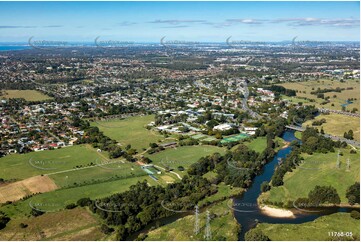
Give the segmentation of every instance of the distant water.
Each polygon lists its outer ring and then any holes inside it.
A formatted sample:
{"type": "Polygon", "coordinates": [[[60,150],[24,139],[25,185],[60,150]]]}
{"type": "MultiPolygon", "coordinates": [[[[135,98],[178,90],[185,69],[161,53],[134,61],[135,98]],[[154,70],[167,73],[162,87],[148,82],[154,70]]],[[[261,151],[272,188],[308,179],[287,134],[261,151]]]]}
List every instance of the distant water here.
{"type": "Polygon", "coordinates": [[[19,50],[23,50],[28,49],[31,47],[29,46],[25,46],[27,45],[21,46],[13,46],[7,45],[5,46],[0,46],[0,51],[6,51],[19,50]]]}

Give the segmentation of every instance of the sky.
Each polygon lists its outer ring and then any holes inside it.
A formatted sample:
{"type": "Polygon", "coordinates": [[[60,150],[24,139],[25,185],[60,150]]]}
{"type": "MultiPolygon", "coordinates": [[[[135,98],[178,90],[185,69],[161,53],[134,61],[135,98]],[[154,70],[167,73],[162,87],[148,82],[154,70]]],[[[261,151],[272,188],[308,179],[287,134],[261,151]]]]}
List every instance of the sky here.
{"type": "Polygon", "coordinates": [[[359,41],[360,31],[360,2],[353,2],[0,2],[0,42],[27,42],[30,37],[37,40],[93,42],[96,37],[103,40],[146,42],[159,42],[164,36],[167,41],[225,42],[227,38],[231,37],[232,41],[280,41],[291,40],[295,37],[301,41],[359,41]]]}

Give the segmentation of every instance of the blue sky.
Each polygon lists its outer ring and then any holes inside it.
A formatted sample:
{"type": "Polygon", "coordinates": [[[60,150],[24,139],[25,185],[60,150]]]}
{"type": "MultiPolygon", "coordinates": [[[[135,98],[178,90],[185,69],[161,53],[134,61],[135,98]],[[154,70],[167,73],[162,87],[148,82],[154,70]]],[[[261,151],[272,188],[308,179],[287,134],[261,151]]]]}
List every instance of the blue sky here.
{"type": "Polygon", "coordinates": [[[310,40],[359,41],[360,29],[359,23],[360,13],[359,2],[0,2],[0,42],[13,41],[21,42],[26,41],[32,36],[39,40],[80,41],[92,42],[98,35],[105,40],[111,40],[145,42],[158,42],[164,36],[169,40],[222,42],[231,35],[233,40],[256,41],[273,41],[292,40],[296,35],[298,40],[310,40]]]}

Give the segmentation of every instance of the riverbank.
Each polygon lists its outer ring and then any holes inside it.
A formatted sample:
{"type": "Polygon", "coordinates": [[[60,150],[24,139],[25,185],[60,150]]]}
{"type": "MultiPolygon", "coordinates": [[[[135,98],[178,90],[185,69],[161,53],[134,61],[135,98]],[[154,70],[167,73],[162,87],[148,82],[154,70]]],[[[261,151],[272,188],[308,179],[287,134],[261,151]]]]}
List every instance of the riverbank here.
{"type": "Polygon", "coordinates": [[[260,209],[262,213],[268,216],[279,218],[295,218],[295,214],[290,210],[283,209],[279,208],[276,208],[265,205],[261,206],[260,205],[260,209]]]}

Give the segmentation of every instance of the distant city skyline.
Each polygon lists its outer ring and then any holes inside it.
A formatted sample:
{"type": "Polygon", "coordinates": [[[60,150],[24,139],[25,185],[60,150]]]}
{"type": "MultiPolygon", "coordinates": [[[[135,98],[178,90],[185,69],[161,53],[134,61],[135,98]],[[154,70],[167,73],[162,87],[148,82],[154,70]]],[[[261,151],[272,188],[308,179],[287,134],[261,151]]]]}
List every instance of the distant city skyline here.
{"type": "Polygon", "coordinates": [[[104,40],[110,40],[144,42],[159,42],[165,35],[167,40],[210,42],[225,42],[228,37],[232,36],[232,41],[277,41],[292,40],[296,35],[298,41],[359,41],[360,32],[359,7],[359,2],[352,2],[0,2],[0,42],[27,42],[31,36],[38,40],[93,42],[98,35],[104,40]]]}

